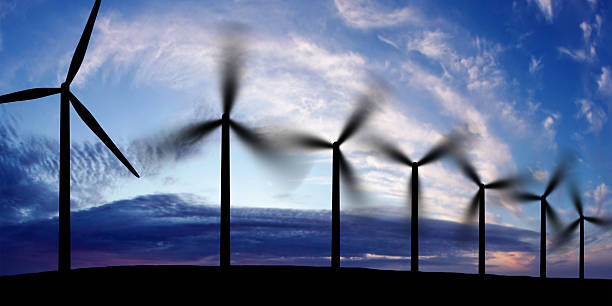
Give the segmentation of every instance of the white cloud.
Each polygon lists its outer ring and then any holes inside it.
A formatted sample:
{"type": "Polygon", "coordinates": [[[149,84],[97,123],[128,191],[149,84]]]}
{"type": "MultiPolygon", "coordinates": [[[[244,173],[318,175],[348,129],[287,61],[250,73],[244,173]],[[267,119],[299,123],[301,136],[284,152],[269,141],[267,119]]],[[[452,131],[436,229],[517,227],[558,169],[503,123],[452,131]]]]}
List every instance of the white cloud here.
{"type": "Polygon", "coordinates": [[[542,58],[538,59],[537,59],[533,56],[531,56],[529,67],[529,72],[532,74],[534,74],[539,71],[542,67],[542,58]]]}
{"type": "Polygon", "coordinates": [[[532,170],[531,168],[529,169],[532,174],[532,175],[537,181],[544,182],[548,176],[548,171],[544,169],[532,170]]]}
{"type": "Polygon", "coordinates": [[[596,214],[600,214],[601,212],[602,206],[605,201],[606,201],[609,194],[610,193],[610,189],[605,183],[601,183],[601,184],[595,187],[595,189],[591,191],[587,191],[585,194],[589,197],[593,198],[597,206],[595,210],[590,213],[596,214]]]}
{"type": "Polygon", "coordinates": [[[612,81],[610,73],[610,67],[605,66],[603,67],[602,68],[602,72],[600,76],[597,81],[598,87],[600,91],[604,93],[609,95],[612,94],[612,81]]]}
{"type": "Polygon", "coordinates": [[[394,42],[391,40],[380,35],[377,35],[377,38],[381,41],[397,49],[399,49],[398,45],[394,42]]]}
{"type": "Polygon", "coordinates": [[[598,106],[591,101],[586,99],[580,99],[576,103],[579,108],[577,116],[579,118],[585,118],[589,125],[588,131],[596,133],[600,131],[607,120],[607,116],[603,110],[603,109],[598,106]]]}
{"type": "Polygon", "coordinates": [[[600,15],[595,15],[593,24],[586,21],[581,22],[579,26],[583,34],[584,46],[578,49],[572,49],[565,47],[558,47],[558,51],[560,54],[568,56],[574,60],[584,62],[591,62],[597,57],[597,53],[596,49],[601,31],[602,19],[600,15]]]}
{"type": "Polygon", "coordinates": [[[601,33],[601,29],[603,21],[602,17],[598,14],[596,15],[595,16],[595,22],[593,26],[598,34],[600,34],[601,33]]]}
{"type": "Polygon", "coordinates": [[[406,45],[407,50],[412,50],[417,51],[431,58],[439,61],[442,66],[451,71],[446,71],[448,77],[452,73],[459,80],[466,80],[466,87],[470,90],[481,90],[486,89],[491,90],[500,85],[504,81],[496,59],[498,54],[502,49],[499,44],[493,44],[484,39],[477,37],[471,41],[472,45],[470,49],[473,52],[468,55],[459,54],[455,49],[451,48],[448,41],[453,36],[438,30],[435,31],[424,31],[418,34],[411,40],[406,45]]]}
{"type": "Polygon", "coordinates": [[[540,108],[541,104],[542,103],[531,101],[527,101],[528,107],[527,113],[528,115],[532,115],[540,108]]]}
{"type": "MultiPolygon", "coordinates": [[[[419,52],[429,57],[436,59],[441,59],[442,56],[450,55],[452,52],[446,44],[444,40],[448,37],[448,35],[438,30],[436,31],[425,31],[413,39],[408,42],[406,46],[408,50],[414,50],[419,52]]],[[[454,53],[453,56],[457,56],[454,53]]]]}
{"type": "Polygon", "coordinates": [[[580,25],[581,30],[582,28],[584,40],[587,41],[590,39],[592,31],[592,27],[585,21],[583,21],[580,25]]]}
{"type": "Polygon", "coordinates": [[[406,7],[395,9],[391,9],[383,7],[375,1],[365,0],[335,0],[334,3],[342,19],[350,26],[362,29],[390,27],[398,25],[408,21],[417,22],[420,20],[417,13],[413,9],[406,7]]]}
{"type": "Polygon", "coordinates": [[[563,47],[558,47],[558,52],[560,53],[568,56],[574,60],[579,61],[586,61],[591,59],[590,54],[595,54],[595,53],[594,49],[591,49],[588,53],[581,49],[575,50],[571,50],[567,48],[563,47]]]}
{"type": "Polygon", "coordinates": [[[543,122],[543,126],[546,130],[550,130],[555,122],[552,116],[548,116],[543,122]]]}
{"type": "Polygon", "coordinates": [[[535,0],[536,3],[540,11],[548,22],[551,23],[553,22],[553,9],[552,0],[535,0]]]}

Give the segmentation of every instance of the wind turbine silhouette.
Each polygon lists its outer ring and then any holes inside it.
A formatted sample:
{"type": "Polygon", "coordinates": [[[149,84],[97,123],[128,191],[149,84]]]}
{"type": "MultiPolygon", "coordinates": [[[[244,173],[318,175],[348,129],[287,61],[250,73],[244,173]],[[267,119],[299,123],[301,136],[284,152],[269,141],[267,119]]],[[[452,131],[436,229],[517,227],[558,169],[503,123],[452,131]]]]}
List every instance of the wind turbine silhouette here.
{"type": "Polygon", "coordinates": [[[565,159],[557,166],[542,195],[539,195],[527,192],[519,192],[514,195],[515,199],[525,202],[540,201],[541,222],[540,253],[540,278],[546,278],[546,218],[548,217],[556,230],[560,229],[560,224],[558,216],[548,201],[547,198],[559,185],[567,173],[569,160],[565,159]]]}
{"type": "Polygon", "coordinates": [[[583,211],[583,203],[576,185],[571,183],[570,191],[574,207],[579,216],[580,217],[568,225],[560,234],[556,241],[557,247],[566,244],[570,239],[572,234],[579,225],[580,231],[579,267],[579,278],[584,280],[584,222],[587,221],[598,226],[610,228],[612,225],[612,219],[606,218],[588,216],[584,216],[583,211]]]}
{"type": "MultiPolygon", "coordinates": [[[[233,38],[226,41],[223,50],[225,58],[222,64],[221,73],[222,82],[221,87],[221,92],[223,113],[221,119],[202,121],[180,130],[176,136],[177,140],[172,144],[181,147],[187,147],[193,145],[216,129],[221,125],[221,192],[220,223],[220,266],[225,269],[231,265],[230,240],[230,128],[245,143],[256,152],[266,154],[274,154],[272,144],[267,141],[259,135],[249,130],[249,128],[230,118],[239,89],[243,60],[243,48],[241,42],[233,38]]],[[[242,27],[232,28],[226,35],[242,34],[242,27]]]]}
{"type": "Polygon", "coordinates": [[[289,136],[289,144],[292,146],[312,150],[317,150],[332,149],[332,229],[331,268],[340,268],[340,176],[342,176],[344,183],[349,187],[352,192],[357,192],[356,187],[357,181],[353,170],[339,147],[358,132],[367,120],[371,112],[372,101],[364,94],[359,105],[349,118],[336,141],[332,142],[318,136],[304,133],[291,133],[289,136]]]}
{"type": "Polygon", "coordinates": [[[479,187],[478,191],[471,200],[465,216],[465,219],[471,222],[478,210],[478,234],[479,240],[478,271],[480,276],[485,276],[485,189],[503,189],[510,188],[519,184],[522,180],[520,176],[506,178],[494,181],[488,184],[484,184],[481,180],[475,169],[468,161],[465,157],[456,154],[455,159],[463,173],[473,182],[479,187]]]}
{"type": "Polygon", "coordinates": [[[438,160],[456,150],[459,144],[459,139],[457,135],[452,135],[432,148],[420,161],[413,161],[397,147],[386,141],[378,139],[374,140],[374,144],[385,156],[391,160],[411,168],[411,178],[410,182],[411,198],[411,272],[418,272],[418,210],[419,188],[418,170],[420,166],[423,166],[438,160]]]}
{"type": "Polygon", "coordinates": [[[70,242],[70,128],[69,113],[71,104],[79,116],[85,123],[111,151],[135,176],[140,177],[136,171],[116,146],[93,116],[70,90],[70,85],[74,79],[83,61],[101,1],[96,0],[89,17],[86,25],[71,61],[66,79],[60,88],[33,88],[0,96],[0,104],[5,103],[29,100],[60,94],[60,151],[59,184],[59,232],[58,265],[59,271],[69,271],[71,265],[70,242]]]}

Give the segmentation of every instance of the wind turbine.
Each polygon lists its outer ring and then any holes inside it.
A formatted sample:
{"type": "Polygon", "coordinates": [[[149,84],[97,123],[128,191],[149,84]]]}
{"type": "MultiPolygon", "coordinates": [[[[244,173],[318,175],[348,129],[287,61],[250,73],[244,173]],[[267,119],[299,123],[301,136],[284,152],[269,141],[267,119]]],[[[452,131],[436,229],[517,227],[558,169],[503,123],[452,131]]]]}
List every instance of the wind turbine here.
{"type": "Polygon", "coordinates": [[[542,195],[539,195],[527,192],[520,192],[515,194],[514,196],[517,200],[527,202],[540,201],[541,224],[540,251],[540,278],[546,278],[546,218],[549,217],[555,229],[560,229],[560,224],[559,219],[556,213],[548,201],[547,198],[558,186],[565,176],[568,169],[569,160],[566,159],[559,164],[555,170],[542,195]]]}
{"type": "Polygon", "coordinates": [[[288,135],[290,146],[313,150],[319,150],[332,149],[332,229],[331,268],[340,268],[340,175],[351,191],[356,191],[355,187],[357,182],[352,168],[339,147],[353,136],[364,124],[370,115],[372,103],[366,95],[364,95],[360,104],[349,118],[336,141],[332,142],[318,136],[304,133],[292,133],[288,135]]]}
{"type": "Polygon", "coordinates": [[[479,189],[470,202],[466,215],[467,220],[471,221],[478,211],[478,233],[479,240],[478,271],[480,276],[485,276],[485,189],[503,189],[510,188],[517,185],[521,182],[521,178],[519,176],[496,180],[488,184],[484,184],[481,180],[474,167],[462,156],[456,156],[455,159],[458,163],[462,172],[473,182],[477,185],[479,189]]]}
{"type": "Polygon", "coordinates": [[[575,184],[572,184],[570,191],[572,199],[572,202],[579,216],[580,217],[568,225],[560,234],[557,240],[557,244],[560,246],[568,242],[571,237],[571,235],[579,225],[580,231],[579,272],[579,278],[584,280],[584,222],[587,221],[598,226],[608,228],[612,226],[612,219],[606,218],[588,216],[584,216],[583,211],[583,203],[577,188],[575,184]]]}
{"type": "Polygon", "coordinates": [[[426,165],[438,160],[448,154],[456,150],[459,143],[459,139],[456,135],[446,139],[434,147],[419,161],[413,161],[405,154],[401,150],[390,143],[379,139],[374,141],[374,145],[388,158],[394,161],[411,168],[411,178],[410,182],[411,198],[411,272],[418,272],[418,212],[419,186],[418,171],[419,167],[426,165]]]}
{"type": "Polygon", "coordinates": [[[71,265],[70,242],[70,128],[69,113],[71,104],[79,116],[85,123],[111,151],[135,176],[140,177],[136,171],[116,146],[93,116],[70,90],[70,85],[74,79],[83,61],[101,1],[96,0],[91,12],[84,30],[71,61],[66,79],[60,88],[33,88],[0,96],[0,104],[5,103],[29,100],[60,94],[60,151],[59,184],[59,230],[58,267],[59,271],[69,271],[71,265]]]}
{"type": "MultiPolygon", "coordinates": [[[[272,145],[258,134],[251,131],[244,125],[230,118],[239,89],[243,60],[243,49],[240,41],[235,37],[226,41],[223,50],[225,57],[221,66],[221,93],[223,113],[221,119],[202,121],[182,129],[173,137],[177,137],[172,145],[182,148],[193,145],[220,126],[221,130],[221,196],[220,219],[220,264],[221,268],[227,268],[231,265],[230,244],[230,128],[245,143],[257,152],[270,155],[274,154],[272,145]]],[[[229,29],[228,35],[241,34],[242,28],[229,29]]]]}

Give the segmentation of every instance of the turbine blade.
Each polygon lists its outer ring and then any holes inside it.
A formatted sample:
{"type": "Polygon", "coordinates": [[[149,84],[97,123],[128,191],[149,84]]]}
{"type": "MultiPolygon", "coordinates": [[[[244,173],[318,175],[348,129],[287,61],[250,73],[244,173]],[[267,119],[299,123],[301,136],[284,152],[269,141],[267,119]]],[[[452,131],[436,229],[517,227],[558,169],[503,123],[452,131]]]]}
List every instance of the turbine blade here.
{"type": "Polygon", "coordinates": [[[412,165],[412,162],[408,156],[404,154],[401,150],[389,142],[378,139],[373,139],[375,148],[388,158],[396,162],[410,166],[412,165]]]}
{"type": "Polygon", "coordinates": [[[535,201],[539,201],[541,200],[541,196],[536,195],[532,193],[526,192],[516,192],[518,193],[514,193],[511,195],[515,200],[525,202],[535,201]]]}
{"type": "Polygon", "coordinates": [[[522,176],[516,176],[507,178],[503,179],[500,179],[491,183],[485,185],[485,188],[490,189],[504,189],[514,187],[519,185],[523,183],[524,179],[522,176]]]}
{"type": "Polygon", "coordinates": [[[547,216],[550,220],[553,227],[555,231],[559,232],[561,230],[562,224],[561,226],[560,220],[557,213],[556,212],[552,207],[549,202],[545,199],[543,201],[543,205],[545,205],[546,213],[547,216]]]}
{"type": "Polygon", "coordinates": [[[340,135],[337,141],[339,145],[345,142],[349,138],[355,134],[364,124],[368,118],[371,111],[371,107],[370,103],[366,101],[361,104],[352,114],[349,118],[340,135]]]}
{"type": "Polygon", "coordinates": [[[131,173],[137,177],[141,177],[139,175],[129,162],[98,123],[93,116],[77,98],[73,94],[69,92],[69,98],[75,110],[80,117],[85,123],[111,151],[124,165],[131,173]]]}
{"type": "Polygon", "coordinates": [[[236,97],[238,93],[239,85],[240,68],[237,61],[227,60],[223,68],[222,94],[223,104],[223,109],[224,113],[228,114],[232,111],[236,97]]]}
{"type": "Polygon", "coordinates": [[[360,187],[359,180],[355,174],[354,169],[340,150],[339,153],[339,164],[340,168],[341,184],[346,187],[345,191],[348,191],[348,194],[355,204],[365,204],[366,200],[366,195],[360,187]]]}
{"type": "Polygon", "coordinates": [[[236,134],[255,154],[259,158],[274,170],[276,174],[280,174],[283,180],[281,183],[286,184],[287,187],[296,186],[302,182],[312,165],[306,162],[297,155],[290,154],[287,149],[282,147],[282,143],[274,141],[276,135],[251,131],[250,129],[238,122],[230,119],[230,125],[232,129],[236,134]]]}
{"type": "Polygon", "coordinates": [[[317,136],[312,135],[301,132],[291,132],[282,136],[284,142],[290,147],[301,149],[319,150],[324,149],[330,149],[334,146],[330,142],[317,136]]]}
{"type": "Polygon", "coordinates": [[[612,218],[592,217],[584,217],[585,220],[590,222],[596,225],[606,227],[611,227],[612,225],[612,218]]]}
{"type": "Polygon", "coordinates": [[[172,145],[178,148],[183,148],[191,146],[206,136],[220,126],[223,120],[219,119],[217,120],[205,121],[195,124],[193,124],[182,129],[175,135],[174,140],[172,145]]]}
{"type": "Polygon", "coordinates": [[[246,32],[246,28],[239,24],[233,24],[225,29],[222,45],[223,45],[222,50],[223,62],[220,70],[222,82],[221,87],[222,94],[223,110],[225,114],[230,114],[233,108],[240,86],[240,80],[242,75],[243,69],[245,49],[244,34],[246,32]]]}
{"type": "Polygon", "coordinates": [[[544,199],[545,198],[553,192],[559,184],[565,177],[568,169],[569,163],[570,162],[568,158],[564,158],[559,164],[556,168],[549,182],[543,195],[544,199]]]}
{"type": "Polygon", "coordinates": [[[425,165],[429,163],[433,162],[451,153],[455,153],[459,147],[459,145],[462,139],[457,135],[450,135],[445,139],[441,142],[432,148],[418,163],[419,166],[425,165]]]}
{"type": "Polygon", "coordinates": [[[560,232],[555,240],[555,244],[557,248],[562,246],[566,244],[570,241],[572,233],[574,233],[580,223],[580,219],[576,220],[570,224],[560,232]]]}
{"type": "Polygon", "coordinates": [[[230,125],[238,137],[246,144],[254,150],[260,153],[267,154],[273,153],[272,145],[261,135],[258,134],[251,131],[245,126],[235,121],[230,120],[230,125]]]}
{"type": "Polygon", "coordinates": [[[581,217],[583,216],[583,205],[580,194],[577,187],[575,183],[572,183],[570,187],[570,193],[572,200],[572,202],[576,210],[581,217]]]}
{"type": "Polygon", "coordinates": [[[340,172],[343,183],[352,191],[357,189],[358,182],[353,168],[347,160],[343,153],[339,150],[339,156],[340,172]]]}
{"type": "Polygon", "coordinates": [[[33,89],[29,89],[8,94],[0,96],[0,104],[21,101],[30,100],[44,97],[60,93],[62,89],[58,88],[35,88],[33,89]]]}
{"type": "Polygon", "coordinates": [[[477,185],[481,185],[481,181],[474,167],[469,162],[466,157],[461,154],[453,154],[453,160],[457,163],[458,163],[460,169],[464,174],[466,176],[473,182],[477,185]]]}
{"type": "Polygon", "coordinates": [[[83,61],[87,48],[93,29],[101,1],[100,0],[96,0],[89,17],[86,25],[83,32],[72,59],[67,75],[66,82],[68,85],[72,82],[78,71],[83,61]]]}
{"type": "Polygon", "coordinates": [[[478,191],[473,197],[470,202],[468,209],[465,214],[463,219],[464,223],[473,223],[476,216],[478,212],[479,206],[479,199],[480,199],[479,195],[480,191],[478,191]]]}

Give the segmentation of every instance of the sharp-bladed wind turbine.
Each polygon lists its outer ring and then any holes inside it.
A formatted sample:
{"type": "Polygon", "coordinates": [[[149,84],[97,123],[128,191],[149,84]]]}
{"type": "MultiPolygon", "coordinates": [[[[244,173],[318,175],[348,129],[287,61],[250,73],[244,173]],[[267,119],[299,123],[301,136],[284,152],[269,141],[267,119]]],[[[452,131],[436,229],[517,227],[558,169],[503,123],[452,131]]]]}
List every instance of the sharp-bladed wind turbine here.
{"type": "Polygon", "coordinates": [[[569,160],[565,159],[556,168],[542,195],[538,195],[527,192],[521,192],[514,195],[517,200],[525,202],[540,201],[541,222],[540,253],[540,278],[546,278],[546,218],[548,217],[551,221],[555,229],[560,229],[560,224],[558,216],[548,201],[547,198],[559,185],[566,175],[568,168],[569,160]]]}
{"type": "Polygon", "coordinates": [[[579,278],[584,280],[584,222],[587,221],[598,226],[608,228],[612,227],[612,219],[599,217],[584,216],[583,211],[583,203],[580,194],[576,185],[572,183],[570,190],[573,204],[579,216],[579,218],[572,222],[564,229],[562,231],[557,239],[556,244],[560,246],[567,243],[570,239],[572,234],[579,225],[580,233],[579,265],[579,278]]]}
{"type": "Polygon", "coordinates": [[[69,67],[68,73],[65,81],[60,88],[34,88],[0,96],[0,104],[12,102],[36,99],[60,93],[60,139],[59,196],[59,243],[58,268],[61,272],[70,270],[71,261],[70,248],[70,129],[69,112],[71,103],[79,116],[85,123],[114,154],[135,176],[140,177],[136,171],[116,146],[92,115],[70,90],[70,85],[74,79],[83,61],[92,32],[101,1],[97,0],[94,5],[69,67]]]}
{"type": "Polygon", "coordinates": [[[471,222],[478,211],[478,234],[479,240],[478,271],[480,276],[485,276],[485,190],[488,189],[498,189],[497,190],[510,188],[519,184],[522,180],[520,176],[511,177],[497,180],[488,184],[484,184],[481,180],[474,167],[464,157],[459,155],[455,159],[458,163],[461,170],[469,179],[477,185],[479,189],[470,202],[468,209],[465,216],[467,221],[471,222]]]}
{"type": "Polygon", "coordinates": [[[411,167],[411,178],[410,182],[411,198],[411,271],[418,272],[418,212],[419,186],[418,171],[419,167],[433,162],[455,151],[459,144],[459,138],[455,135],[446,139],[437,145],[432,149],[419,161],[413,161],[397,147],[390,143],[379,139],[374,141],[374,144],[380,152],[393,161],[397,162],[406,166],[411,167]]]}
{"type": "Polygon", "coordinates": [[[336,141],[332,142],[314,135],[303,133],[292,133],[289,137],[290,146],[312,150],[319,150],[332,149],[332,229],[331,268],[340,268],[340,176],[342,176],[344,182],[352,191],[356,191],[355,187],[357,182],[352,168],[339,147],[353,136],[361,129],[371,113],[372,103],[368,96],[364,95],[360,105],[352,114],[349,118],[336,141]]]}

